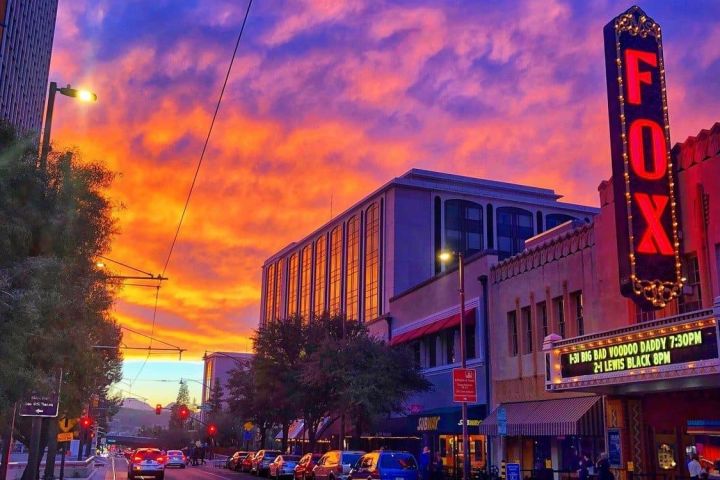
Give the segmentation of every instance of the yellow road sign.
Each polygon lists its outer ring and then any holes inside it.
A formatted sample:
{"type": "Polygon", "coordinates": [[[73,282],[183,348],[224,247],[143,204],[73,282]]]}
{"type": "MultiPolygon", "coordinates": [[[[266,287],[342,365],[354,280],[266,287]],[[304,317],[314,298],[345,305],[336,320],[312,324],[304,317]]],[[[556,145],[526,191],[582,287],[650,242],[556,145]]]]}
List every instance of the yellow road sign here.
{"type": "Polygon", "coordinates": [[[60,419],[59,418],[58,423],[59,431],[63,433],[71,432],[77,424],[78,420],[77,418],[69,418],[64,417],[60,419]]]}
{"type": "Polygon", "coordinates": [[[65,432],[61,433],[57,433],[57,442],[68,442],[73,440],[73,433],[71,432],[65,432]]]}

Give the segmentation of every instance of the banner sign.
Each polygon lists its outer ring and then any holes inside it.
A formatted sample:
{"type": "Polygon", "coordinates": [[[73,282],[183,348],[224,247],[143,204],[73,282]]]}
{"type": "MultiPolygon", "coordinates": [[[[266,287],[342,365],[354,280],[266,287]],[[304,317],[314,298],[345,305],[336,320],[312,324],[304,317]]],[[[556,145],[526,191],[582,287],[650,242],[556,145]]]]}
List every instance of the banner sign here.
{"type": "Polygon", "coordinates": [[[675,193],[676,189],[670,143],[665,77],[660,26],[649,17],[636,5],[604,26],[604,34],[614,200],[621,293],[640,304],[661,308],[681,293],[682,281],[678,227],[678,207],[675,193]]]}
{"type": "Polygon", "coordinates": [[[711,324],[703,327],[684,328],[676,327],[664,330],[665,334],[658,330],[652,334],[648,333],[633,336],[633,340],[629,342],[630,336],[621,336],[609,339],[605,342],[599,342],[593,347],[560,354],[560,371],[563,378],[577,377],[639,369],[649,369],[718,358],[718,343],[716,327],[711,324]]]}

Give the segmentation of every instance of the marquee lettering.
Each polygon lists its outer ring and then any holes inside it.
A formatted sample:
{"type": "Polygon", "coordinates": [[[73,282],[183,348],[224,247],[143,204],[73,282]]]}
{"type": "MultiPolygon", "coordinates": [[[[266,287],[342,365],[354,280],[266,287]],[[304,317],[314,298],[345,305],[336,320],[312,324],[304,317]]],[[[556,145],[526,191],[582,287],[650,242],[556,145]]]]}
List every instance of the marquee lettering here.
{"type": "Polygon", "coordinates": [[[653,84],[650,71],[640,71],[640,60],[653,67],[657,67],[657,55],[652,52],[648,52],[632,49],[627,49],[625,53],[628,91],[628,102],[635,105],[641,105],[641,93],[640,84],[643,83],[649,85],[653,84]]]}
{"type": "Polygon", "coordinates": [[[659,180],[665,177],[667,170],[667,166],[665,142],[665,137],[661,127],[656,122],[646,119],[637,119],[630,126],[628,143],[630,152],[630,162],[634,173],[639,177],[646,180],[659,180]],[[644,133],[649,133],[652,139],[652,151],[650,157],[652,167],[649,170],[647,166],[646,152],[644,144],[644,133]]]}
{"type": "Polygon", "coordinates": [[[651,195],[643,193],[635,193],[635,200],[647,225],[637,247],[637,253],[648,254],[673,255],[674,251],[666,232],[661,223],[661,217],[667,206],[669,201],[669,197],[662,195],[651,195]]]}

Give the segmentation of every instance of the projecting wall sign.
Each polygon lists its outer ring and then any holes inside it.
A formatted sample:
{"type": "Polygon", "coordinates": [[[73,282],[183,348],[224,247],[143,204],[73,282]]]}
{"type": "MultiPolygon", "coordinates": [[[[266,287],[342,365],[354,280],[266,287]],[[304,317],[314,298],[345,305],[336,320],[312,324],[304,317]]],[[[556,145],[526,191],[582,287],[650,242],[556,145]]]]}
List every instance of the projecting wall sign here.
{"type": "Polygon", "coordinates": [[[678,207],[676,200],[673,162],[671,158],[667,101],[660,26],[649,17],[636,5],[604,26],[605,51],[616,226],[619,258],[621,293],[640,303],[660,308],[680,293],[682,286],[678,224],[678,207]]]}

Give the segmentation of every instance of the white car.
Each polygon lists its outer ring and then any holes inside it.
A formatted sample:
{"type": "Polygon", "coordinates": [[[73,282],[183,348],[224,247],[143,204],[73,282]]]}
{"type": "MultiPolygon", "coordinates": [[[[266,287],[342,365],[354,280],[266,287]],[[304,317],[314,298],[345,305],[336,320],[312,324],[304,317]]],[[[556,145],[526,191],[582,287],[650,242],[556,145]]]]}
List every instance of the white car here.
{"type": "Polygon", "coordinates": [[[157,480],[164,480],[165,458],[160,449],[150,448],[142,448],[135,451],[130,457],[128,464],[128,480],[134,480],[140,477],[153,477],[157,480]]]}
{"type": "Polygon", "coordinates": [[[182,451],[178,450],[167,450],[167,460],[166,467],[174,466],[173,467],[185,468],[186,464],[186,458],[182,451]]]}

